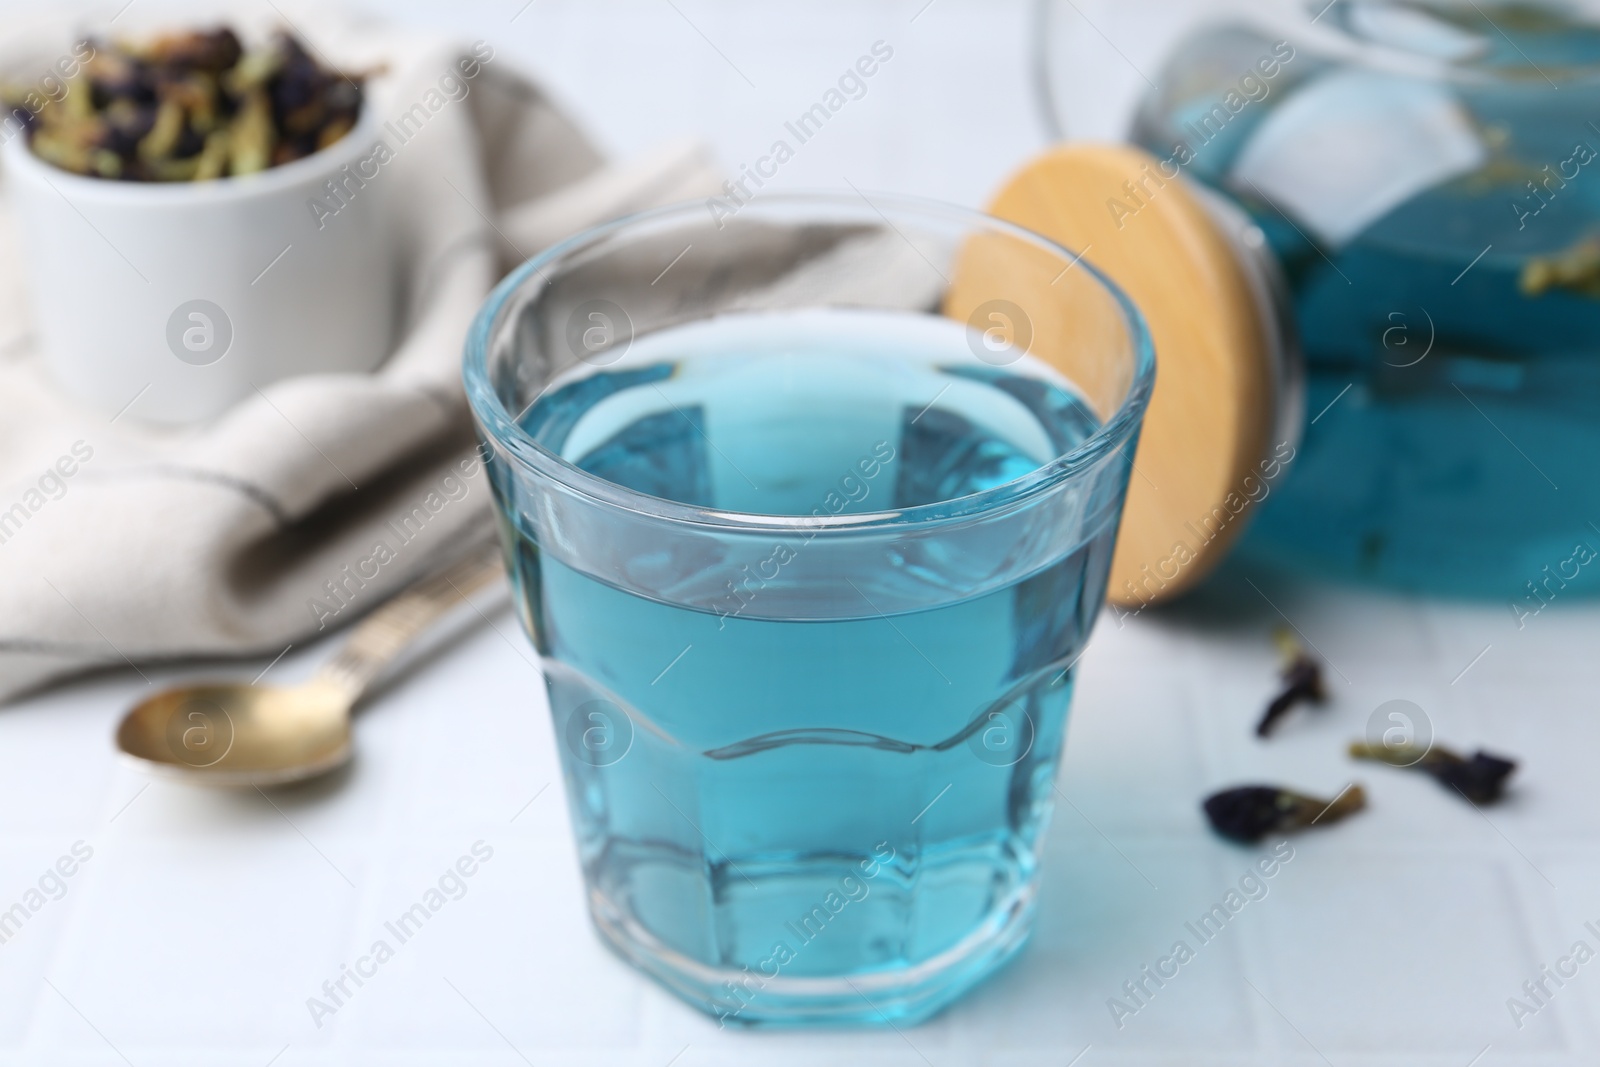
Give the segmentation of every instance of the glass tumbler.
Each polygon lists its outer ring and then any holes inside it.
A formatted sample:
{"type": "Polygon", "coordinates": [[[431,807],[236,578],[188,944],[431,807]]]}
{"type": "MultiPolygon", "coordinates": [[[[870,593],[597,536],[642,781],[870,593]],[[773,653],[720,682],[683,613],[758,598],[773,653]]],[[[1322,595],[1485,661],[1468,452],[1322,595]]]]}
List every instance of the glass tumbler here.
{"type": "Polygon", "coordinates": [[[1026,940],[1077,658],[1100,609],[1133,452],[1154,376],[1154,357],[1138,312],[1088,262],[1036,235],[986,216],[931,203],[884,198],[775,195],[674,206],[593,229],[541,254],[507,277],[481,310],[466,343],[466,385],[486,454],[522,622],[541,657],[591,916],[607,945],[723,1024],[915,1021],[937,1011],[1003,964],[1026,940]]]}

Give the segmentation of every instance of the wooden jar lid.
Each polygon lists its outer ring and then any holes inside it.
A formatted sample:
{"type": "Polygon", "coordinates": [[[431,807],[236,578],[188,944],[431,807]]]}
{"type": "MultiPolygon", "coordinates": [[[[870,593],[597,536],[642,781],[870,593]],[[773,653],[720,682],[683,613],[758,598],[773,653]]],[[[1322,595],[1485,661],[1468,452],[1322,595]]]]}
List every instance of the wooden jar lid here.
{"type": "MultiPolygon", "coordinates": [[[[1147,320],[1157,360],[1156,382],[1136,454],[1109,583],[1108,601],[1127,607],[1140,607],[1174,597],[1200,580],[1221,560],[1245,524],[1249,509],[1294,452],[1276,456],[1270,439],[1279,420],[1280,359],[1261,302],[1267,298],[1241,261],[1239,248],[1175,167],[1132,146],[1076,143],[1057,147],[1027,164],[1004,185],[988,211],[1074,250],[1120,286],[1147,320]]],[[[1077,382],[1086,368],[1083,346],[1105,324],[1065,320],[1066,334],[1052,346],[1036,330],[1031,352],[1077,382]]],[[[986,271],[975,246],[963,251],[946,312],[965,310],[972,276],[986,271]]]]}

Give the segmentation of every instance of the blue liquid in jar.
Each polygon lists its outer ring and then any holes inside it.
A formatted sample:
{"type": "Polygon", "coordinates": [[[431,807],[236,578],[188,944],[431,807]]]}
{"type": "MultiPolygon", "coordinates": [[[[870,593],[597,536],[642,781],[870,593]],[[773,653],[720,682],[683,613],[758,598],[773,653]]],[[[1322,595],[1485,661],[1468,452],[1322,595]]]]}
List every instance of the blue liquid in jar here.
{"type": "Polygon", "coordinates": [[[1401,589],[1504,600],[1522,620],[1549,599],[1600,590],[1573,562],[1600,550],[1600,464],[1600,179],[1600,39],[1600,33],[1549,7],[1394,5],[1448,23],[1432,40],[1467,43],[1469,69],[1452,82],[1417,80],[1416,92],[1451,101],[1483,153],[1481,163],[1405,197],[1341,244],[1313,239],[1305,219],[1241,179],[1234,168],[1275,112],[1334,78],[1371,81],[1364,110],[1319,113],[1328,130],[1307,129],[1308,138],[1351,136],[1361,122],[1382,129],[1389,99],[1407,80],[1334,63],[1302,47],[1262,100],[1252,101],[1212,140],[1202,144],[1193,125],[1274,43],[1243,30],[1218,27],[1183,44],[1160,80],[1171,89],[1145,103],[1134,137],[1163,158],[1183,139],[1196,151],[1188,172],[1231,196],[1253,216],[1287,274],[1308,371],[1305,438],[1288,478],[1274,489],[1240,546],[1245,555],[1298,570],[1373,581],[1401,589]],[[1579,269],[1563,281],[1538,281],[1540,273],[1559,261],[1579,269]]]}
{"type": "MultiPolygon", "coordinates": [[[[724,1022],[920,1018],[949,1002],[1015,951],[1027,931],[1038,840],[1047,818],[1077,657],[1103,598],[1119,504],[1093,509],[1079,537],[996,587],[969,594],[974,556],[1028,558],[1013,526],[980,546],[933,536],[907,552],[841,552],[786,531],[702,560],[666,558],[693,551],[664,536],[656,553],[626,553],[617,564],[630,573],[592,573],[541,542],[498,471],[525,625],[541,652],[594,919],[615,947],[724,1022]],[[830,980],[798,993],[787,979],[830,980]],[[873,977],[899,973],[912,978],[883,987],[873,977]]],[[[828,311],[737,314],[639,339],[626,363],[556,381],[520,421],[548,449],[619,486],[701,507],[780,516],[877,512],[955,500],[1014,479],[1069,451],[1097,429],[1097,419],[1066,380],[1025,357],[1006,369],[976,363],[961,324],[911,314],[828,311]]]]}

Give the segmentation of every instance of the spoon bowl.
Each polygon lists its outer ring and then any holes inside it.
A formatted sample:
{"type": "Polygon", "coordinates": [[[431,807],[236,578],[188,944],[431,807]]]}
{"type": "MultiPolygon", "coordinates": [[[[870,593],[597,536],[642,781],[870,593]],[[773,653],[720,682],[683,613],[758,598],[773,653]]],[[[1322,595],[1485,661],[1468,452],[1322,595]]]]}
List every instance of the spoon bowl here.
{"type": "Polygon", "coordinates": [[[285,784],[331,771],[346,762],[351,756],[350,699],[345,691],[322,680],[291,688],[217,683],[176,688],[147,699],[130,710],[117,728],[117,747],[149,768],[171,777],[219,785],[240,786],[285,784]]]}
{"type": "Polygon", "coordinates": [[[372,614],[356,630],[344,647],[308,682],[291,688],[232,683],[205,683],[168,689],[133,706],[120,722],[114,739],[118,748],[150,772],[196,784],[235,787],[280,785],[316,777],[338,768],[352,758],[350,712],[386,666],[440,616],[505,572],[496,547],[480,551],[413,587],[372,614]]]}

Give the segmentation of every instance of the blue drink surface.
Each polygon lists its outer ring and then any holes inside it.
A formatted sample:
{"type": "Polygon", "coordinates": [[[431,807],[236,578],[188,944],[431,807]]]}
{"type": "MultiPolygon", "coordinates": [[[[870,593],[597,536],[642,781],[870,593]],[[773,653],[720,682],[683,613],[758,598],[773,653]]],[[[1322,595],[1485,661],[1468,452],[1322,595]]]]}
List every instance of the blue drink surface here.
{"type": "Polygon", "coordinates": [[[1103,596],[1118,508],[1090,507],[1082,532],[1041,555],[1023,527],[954,522],[948,541],[935,534],[899,546],[891,532],[846,549],[818,528],[831,518],[942,504],[1009,482],[1066,453],[1099,426],[1071,383],[1024,356],[1004,368],[975,361],[963,325],[916,314],[822,311],[730,315],[638,339],[624,362],[555,380],[520,422],[549,451],[615,484],[687,505],[757,515],[810,517],[758,536],[707,542],[698,559],[644,542],[617,550],[614,568],[580,567],[504,500],[525,624],[542,654],[593,916],[613,946],[725,1021],[925,1015],[947,1003],[1021,945],[1031,908],[1036,845],[1048,815],[1077,657],[1103,596]],[[873,979],[931,963],[928,989],[875,998],[873,979]]]}

